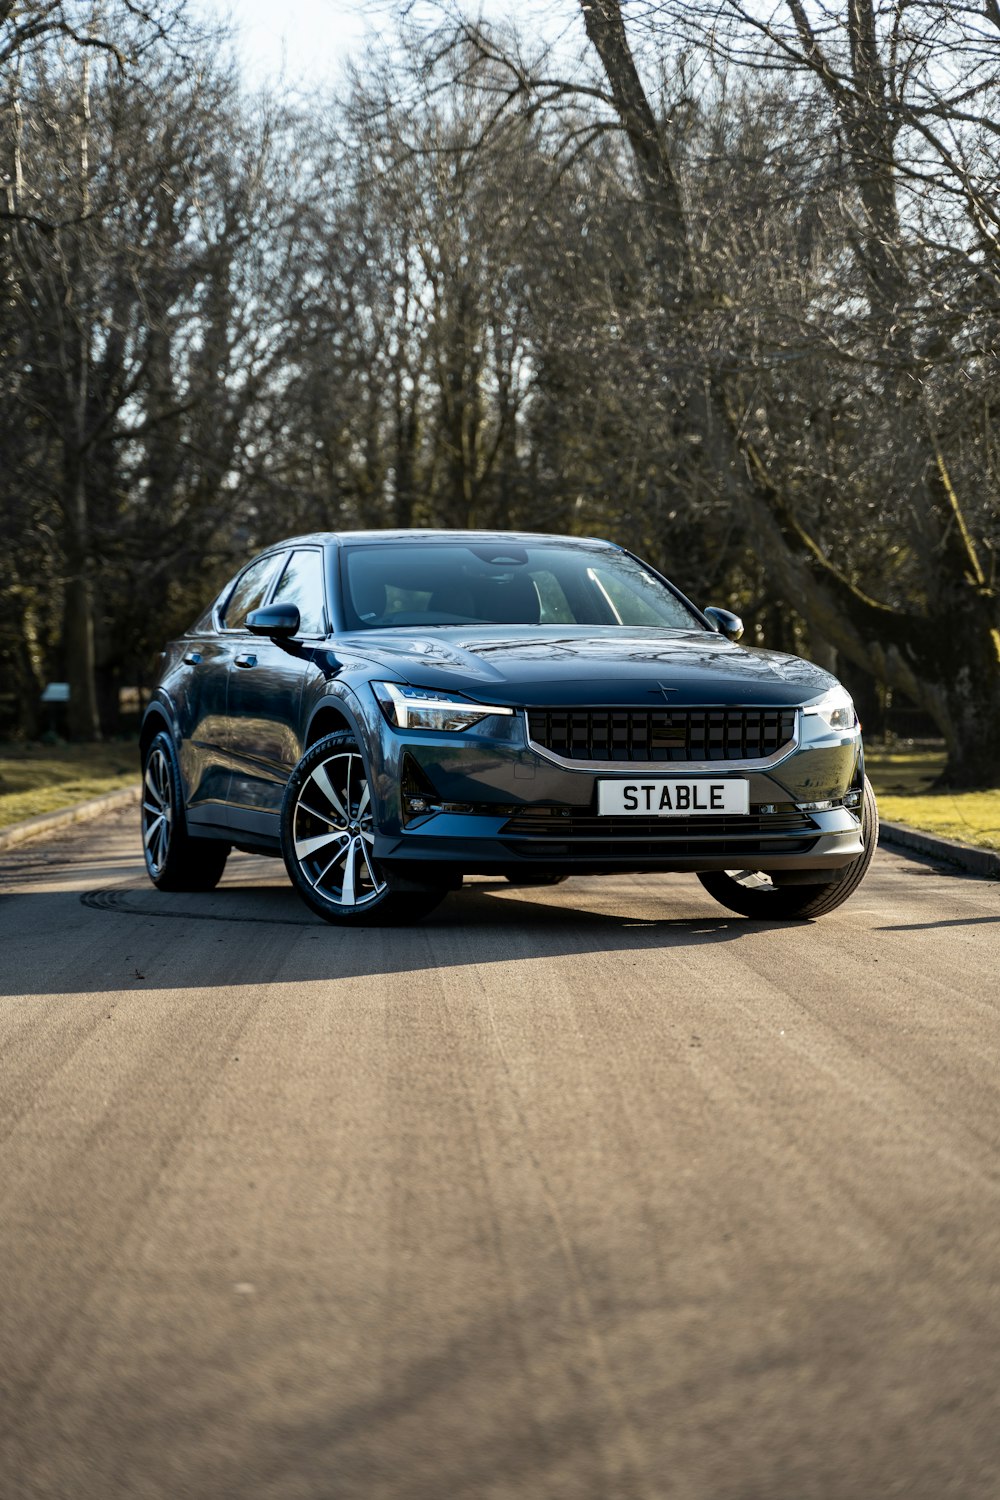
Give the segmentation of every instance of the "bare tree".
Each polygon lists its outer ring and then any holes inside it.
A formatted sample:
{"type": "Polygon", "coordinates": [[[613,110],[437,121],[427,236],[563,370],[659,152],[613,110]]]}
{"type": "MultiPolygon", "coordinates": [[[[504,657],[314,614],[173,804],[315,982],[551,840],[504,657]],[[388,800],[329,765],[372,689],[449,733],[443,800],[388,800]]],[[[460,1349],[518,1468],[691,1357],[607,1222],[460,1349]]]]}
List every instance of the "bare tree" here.
{"type": "Polygon", "coordinates": [[[308,238],[295,269],[294,336],[288,366],[299,460],[297,484],[318,489],[317,503],[326,513],[372,524],[487,524],[513,499],[502,494],[517,468],[517,431],[530,380],[525,341],[525,298],[518,286],[521,249],[532,212],[529,192],[541,163],[515,120],[481,151],[483,96],[474,86],[442,100],[417,66],[397,62],[357,80],[351,99],[324,134],[315,128],[302,153],[316,164],[308,238]]]}
{"type": "MultiPolygon", "coordinates": [[[[707,358],[702,394],[687,410],[718,475],[790,600],[825,639],[927,708],[941,727],[949,746],[948,776],[955,782],[984,783],[996,777],[995,743],[1000,727],[1000,642],[997,597],[982,563],[981,550],[956,487],[926,367],[929,350],[916,342],[920,302],[933,292],[933,281],[914,282],[908,218],[900,203],[900,179],[920,174],[900,150],[900,88],[922,44],[925,53],[934,40],[926,29],[910,37],[907,65],[901,59],[902,30],[882,27],[869,0],[822,8],[828,29],[821,38],[804,7],[789,0],[790,28],[761,23],[748,6],[724,6],[742,25],[766,34],[772,63],[804,70],[829,101],[831,133],[837,144],[841,195],[851,219],[841,278],[840,299],[862,299],[866,309],[849,349],[840,348],[828,325],[818,331],[830,354],[878,371],[882,406],[891,415],[897,449],[896,482],[904,492],[912,582],[905,598],[874,598],[825,552],[756,439],[762,388],[738,343],[727,359],[707,358]]],[[[722,290],[698,255],[695,230],[683,189],[678,152],[641,78],[619,0],[590,0],[581,6],[587,34],[602,67],[618,121],[629,141],[641,193],[657,236],[665,303],[718,303],[722,290]]],[[[936,146],[935,173],[948,175],[953,205],[968,210],[944,252],[971,226],[959,248],[978,293],[989,266],[991,206],[970,167],[936,146]]],[[[974,124],[983,140],[997,85],[987,76],[975,94],[974,124]]],[[[955,7],[927,4],[920,7],[925,23],[956,24],[955,7]]],[[[684,26],[703,21],[702,45],[708,47],[708,7],[684,7],[684,26]]],[[[906,119],[928,141],[927,108],[910,101],[906,119]]],[[[678,13],[669,6],[659,8],[658,26],[678,13]]],[[[935,110],[952,110],[956,101],[938,96],[935,110]]]]}
{"type": "Polygon", "coordinates": [[[187,0],[117,0],[116,6],[95,6],[92,0],[0,0],[0,70],[9,67],[56,39],[112,57],[120,67],[126,67],[150,44],[184,37],[189,43],[191,36],[188,19],[182,17],[187,0]]]}
{"type": "Polygon", "coordinates": [[[13,203],[43,205],[44,214],[12,216],[3,244],[8,284],[8,350],[13,371],[5,416],[6,477],[11,489],[37,496],[36,513],[56,540],[54,575],[44,585],[63,604],[58,666],[71,684],[69,727],[76,738],[93,738],[115,720],[115,685],[124,663],[137,663],[145,642],[161,638],[174,606],[177,570],[194,586],[221,529],[227,552],[247,501],[236,487],[250,413],[277,355],[281,331],[269,313],[268,296],[280,263],[284,216],[272,118],[243,107],[235,79],[205,56],[191,71],[167,48],[145,54],[142,69],[123,72],[112,59],[53,44],[37,53],[13,86],[29,107],[4,113],[13,203]]]}
{"type": "MultiPolygon", "coordinates": [[[[22,48],[0,84],[6,226],[0,232],[4,300],[1,461],[7,532],[28,537],[6,569],[0,652],[21,683],[63,664],[74,682],[76,732],[110,721],[115,678],[245,551],[292,529],[333,525],[485,524],[613,532],[706,592],[734,588],[776,643],[840,653],[927,708],[949,741],[949,776],[967,783],[994,779],[1000,670],[995,561],[1000,544],[1000,467],[996,429],[1000,311],[996,194],[1000,137],[992,11],[938,0],[877,8],[868,0],[776,5],[666,1],[624,15],[618,0],[592,0],[578,9],[588,65],[572,73],[538,47],[464,23],[364,63],[347,100],[288,110],[251,106],[232,77],[202,52],[194,69],[179,54],[183,34],[114,30],[134,65],[52,28],[22,48]]],[[[89,9],[98,31],[126,13],[115,0],[89,9]]],[[[57,20],[39,0],[20,14],[57,20]]]]}

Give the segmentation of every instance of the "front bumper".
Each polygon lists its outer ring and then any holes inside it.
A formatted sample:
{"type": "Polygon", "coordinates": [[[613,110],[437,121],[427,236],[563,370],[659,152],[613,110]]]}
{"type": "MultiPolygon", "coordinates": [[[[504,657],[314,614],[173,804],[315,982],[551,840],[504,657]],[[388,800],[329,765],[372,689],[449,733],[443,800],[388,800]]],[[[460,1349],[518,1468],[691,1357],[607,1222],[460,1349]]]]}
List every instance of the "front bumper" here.
{"type": "Polygon", "coordinates": [[[377,807],[375,856],[397,874],[417,878],[420,868],[432,862],[440,873],[495,874],[531,869],[580,874],[620,871],[692,871],[740,868],[763,870],[837,870],[863,853],[862,828],[856,812],[841,804],[845,795],[863,785],[863,755],[859,730],[830,732],[819,721],[799,715],[794,742],[785,752],[756,767],[720,762],[709,768],[673,763],[639,771],[631,763],[611,762],[601,768],[570,766],[529,743],[525,714],[487,719],[473,731],[457,734],[397,730],[388,725],[374,704],[365,713],[371,735],[371,772],[377,807]],[[599,779],[739,775],[749,782],[750,816],[700,816],[688,818],[598,817],[597,786],[599,779]],[[826,809],[803,810],[800,804],[835,803],[826,809]]]}

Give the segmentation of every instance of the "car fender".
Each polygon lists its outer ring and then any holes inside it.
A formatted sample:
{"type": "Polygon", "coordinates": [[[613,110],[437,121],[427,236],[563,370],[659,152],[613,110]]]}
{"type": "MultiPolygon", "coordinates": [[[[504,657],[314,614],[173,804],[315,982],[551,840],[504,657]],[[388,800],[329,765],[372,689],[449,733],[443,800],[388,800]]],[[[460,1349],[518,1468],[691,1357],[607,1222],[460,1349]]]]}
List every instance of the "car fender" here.
{"type": "Polygon", "coordinates": [[[340,680],[326,683],[309,709],[304,744],[310,744],[315,740],[314,726],[321,715],[332,708],[343,718],[357,740],[376,802],[376,821],[384,825],[387,819],[394,823],[398,817],[398,777],[395,768],[386,762],[383,751],[384,722],[375,698],[366,681],[354,684],[340,680]]]}
{"type": "Polygon", "coordinates": [[[175,705],[170,697],[161,687],[156,687],[144,711],[140,726],[140,755],[144,755],[146,747],[163,727],[170,733],[176,742],[180,733],[179,719],[175,705]],[[157,728],[152,727],[155,722],[157,728]]]}

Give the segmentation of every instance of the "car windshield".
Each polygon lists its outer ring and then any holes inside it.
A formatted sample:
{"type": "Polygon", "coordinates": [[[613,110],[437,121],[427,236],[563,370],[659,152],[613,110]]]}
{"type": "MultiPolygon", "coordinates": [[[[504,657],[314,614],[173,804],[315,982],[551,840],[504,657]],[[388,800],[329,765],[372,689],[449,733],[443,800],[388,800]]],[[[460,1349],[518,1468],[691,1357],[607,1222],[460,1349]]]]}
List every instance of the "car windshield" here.
{"type": "Polygon", "coordinates": [[[345,615],[349,630],[487,624],[705,628],[688,604],[636,560],[608,546],[563,543],[509,544],[500,540],[462,543],[398,542],[347,546],[343,553],[342,569],[345,615]]]}

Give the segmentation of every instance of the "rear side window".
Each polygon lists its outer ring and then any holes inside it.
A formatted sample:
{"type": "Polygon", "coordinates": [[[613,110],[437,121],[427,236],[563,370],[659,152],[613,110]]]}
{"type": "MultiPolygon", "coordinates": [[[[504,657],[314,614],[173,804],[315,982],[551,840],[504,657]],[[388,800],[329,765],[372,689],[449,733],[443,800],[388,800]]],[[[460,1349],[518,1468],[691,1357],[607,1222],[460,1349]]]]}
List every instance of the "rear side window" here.
{"type": "Polygon", "coordinates": [[[263,603],[275,574],[284,556],[283,552],[266,556],[251,564],[240,576],[221,613],[222,627],[230,630],[243,628],[248,614],[263,603]]]}
{"type": "Polygon", "coordinates": [[[294,604],[299,608],[301,633],[308,636],[317,636],[326,634],[324,603],[322,553],[311,549],[301,549],[292,553],[284,569],[272,602],[294,604]]]}

